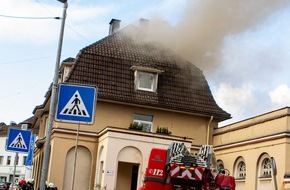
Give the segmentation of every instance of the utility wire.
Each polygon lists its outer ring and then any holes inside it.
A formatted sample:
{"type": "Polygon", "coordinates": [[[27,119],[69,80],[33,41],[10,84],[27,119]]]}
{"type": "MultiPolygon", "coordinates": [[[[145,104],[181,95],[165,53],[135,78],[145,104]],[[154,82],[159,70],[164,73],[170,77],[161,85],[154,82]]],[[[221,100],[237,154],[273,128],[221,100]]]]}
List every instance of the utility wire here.
{"type": "MultiPolygon", "coordinates": [[[[50,59],[52,57],[43,57],[39,58],[25,59],[19,60],[7,61],[1,62],[0,60],[0,66],[3,65],[19,64],[18,63],[33,61],[36,60],[46,59],[50,59]]],[[[60,17],[27,17],[17,16],[1,15],[0,13],[0,17],[14,18],[17,19],[58,19],[58,20],[63,18],[60,17]]],[[[83,39],[85,41],[89,43],[91,42],[81,34],[74,29],[66,23],[65,25],[79,37],[83,39]]],[[[37,0],[35,0],[36,3],[44,9],[51,14],[55,14],[54,13],[37,0]]]]}
{"type": "Polygon", "coordinates": [[[38,60],[51,59],[55,57],[51,56],[48,56],[50,57],[40,57],[36,58],[24,59],[19,60],[7,61],[1,62],[0,60],[0,66],[3,65],[13,64],[25,62],[37,61],[38,60]]]}
{"type": "Polygon", "coordinates": [[[38,4],[40,6],[45,10],[51,14],[55,14],[40,2],[37,0],[35,0],[38,4]]]}
{"type": "Polygon", "coordinates": [[[17,19],[55,19],[59,20],[62,18],[60,17],[31,17],[17,16],[4,15],[0,15],[0,17],[12,18],[17,19]]]}
{"type": "Polygon", "coordinates": [[[66,26],[78,36],[87,42],[90,43],[90,41],[78,32],[72,28],[72,27],[67,24],[64,25],[66,26]]]}
{"type": "MultiPolygon", "coordinates": [[[[67,27],[72,31],[78,36],[87,42],[91,42],[82,35],[66,23],[65,24],[66,28],[67,27]]],[[[39,5],[40,6],[48,12],[52,14],[54,14],[52,11],[42,4],[39,0],[35,0],[39,5]]]]}
{"type": "Polygon", "coordinates": [[[0,96],[0,100],[4,99],[8,99],[14,97],[12,96],[17,96],[22,95],[28,91],[29,92],[30,92],[37,87],[40,87],[38,86],[45,84],[43,83],[48,83],[48,87],[49,86],[51,77],[47,78],[45,78],[41,80],[37,81],[38,82],[28,86],[25,86],[23,89],[17,90],[11,93],[4,93],[1,95],[0,96]]]}
{"type": "MultiPolygon", "coordinates": [[[[5,65],[20,64],[24,62],[33,62],[34,65],[34,62],[32,61],[43,60],[55,59],[55,56],[47,56],[45,57],[40,57],[25,59],[14,60],[8,61],[10,60],[6,61],[8,60],[2,62],[0,59],[0,66],[5,65]]],[[[62,54],[65,56],[69,56],[71,54],[62,54]]]]}

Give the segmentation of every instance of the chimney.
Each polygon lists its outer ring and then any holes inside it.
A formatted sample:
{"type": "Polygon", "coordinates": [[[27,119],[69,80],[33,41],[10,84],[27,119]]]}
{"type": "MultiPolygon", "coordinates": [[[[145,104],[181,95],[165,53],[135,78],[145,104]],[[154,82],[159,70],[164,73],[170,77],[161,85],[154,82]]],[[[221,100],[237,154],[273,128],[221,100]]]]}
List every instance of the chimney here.
{"type": "Polygon", "coordinates": [[[109,33],[109,35],[111,35],[115,33],[120,28],[120,24],[121,20],[116,19],[112,19],[109,24],[110,24],[109,33]]]}
{"type": "Polygon", "coordinates": [[[143,29],[147,29],[149,24],[149,20],[148,19],[140,18],[139,21],[139,26],[143,28],[143,29]]]}

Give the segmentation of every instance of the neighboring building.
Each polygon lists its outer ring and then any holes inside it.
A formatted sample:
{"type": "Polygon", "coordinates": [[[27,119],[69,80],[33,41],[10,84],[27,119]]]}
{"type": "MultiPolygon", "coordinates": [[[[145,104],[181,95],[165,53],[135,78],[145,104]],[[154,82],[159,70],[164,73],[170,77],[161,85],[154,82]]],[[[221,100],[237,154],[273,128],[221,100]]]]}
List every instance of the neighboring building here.
{"type": "Polygon", "coordinates": [[[246,190],[250,189],[261,190],[270,190],[275,189],[275,180],[276,178],[278,190],[282,190],[285,189],[290,190],[290,119],[290,108],[286,107],[281,109],[250,118],[221,128],[215,129],[213,136],[213,142],[218,163],[228,169],[232,175],[236,178],[237,190],[246,190]],[[277,175],[273,172],[272,163],[272,157],[275,161],[277,170],[277,175]]]}
{"type": "MultiPolygon", "coordinates": [[[[72,184],[77,128],[80,127],[77,150],[75,189],[83,190],[104,189],[112,190],[135,189],[142,184],[143,177],[146,167],[150,150],[154,147],[160,147],[167,148],[172,141],[184,142],[187,147],[194,151],[198,150],[201,144],[212,143],[212,134],[219,122],[230,118],[230,114],[221,109],[216,103],[211,93],[210,89],[202,71],[189,62],[165,48],[145,41],[146,36],[142,27],[146,27],[143,19],[140,26],[131,25],[117,32],[121,21],[113,19],[110,24],[110,35],[101,40],[82,49],[75,59],[71,58],[64,60],[61,68],[60,82],[87,85],[96,85],[98,89],[96,108],[95,121],[93,125],[76,124],[54,121],[52,131],[50,161],[48,171],[48,181],[53,183],[61,190],[71,189],[72,184]],[[158,133],[162,127],[167,134],[158,133]],[[141,126],[143,126],[141,130],[135,130],[141,126]]],[[[35,179],[36,189],[39,185],[40,181],[44,147],[46,139],[45,129],[47,124],[51,92],[49,91],[43,104],[35,108],[34,114],[37,119],[33,127],[39,130],[39,138],[36,144],[33,175],[35,179]]]]}
{"type": "MultiPolygon", "coordinates": [[[[17,158],[15,152],[9,152],[5,149],[8,132],[9,127],[19,128],[23,125],[29,129],[30,129],[33,124],[34,120],[33,118],[30,118],[26,120],[17,125],[18,124],[8,125],[4,124],[0,125],[0,178],[0,182],[12,182],[13,178],[14,171],[14,167],[15,159],[17,159],[16,161],[15,182],[17,183],[20,179],[25,178],[27,178],[28,174],[32,172],[28,170],[26,166],[25,166],[28,154],[19,153],[17,158]]],[[[33,129],[34,134],[37,134],[37,129],[33,129]]]]}

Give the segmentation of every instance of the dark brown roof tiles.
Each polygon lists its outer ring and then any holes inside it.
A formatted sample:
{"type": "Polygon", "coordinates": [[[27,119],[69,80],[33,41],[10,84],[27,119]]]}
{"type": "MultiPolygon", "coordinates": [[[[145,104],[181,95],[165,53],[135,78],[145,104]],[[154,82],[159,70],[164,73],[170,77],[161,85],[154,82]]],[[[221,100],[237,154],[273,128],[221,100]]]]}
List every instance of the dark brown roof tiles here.
{"type": "Polygon", "coordinates": [[[149,43],[141,43],[133,40],[134,36],[125,33],[128,27],[118,32],[86,47],[81,50],[76,59],[74,65],[67,82],[82,84],[94,85],[98,85],[98,98],[106,100],[110,100],[141,105],[151,106],[188,112],[208,116],[213,116],[220,121],[230,118],[230,114],[221,109],[216,103],[212,95],[207,82],[201,70],[189,62],[165,48],[155,44],[149,43]],[[147,92],[134,89],[134,72],[131,66],[141,66],[165,71],[159,74],[157,92],[147,92]]]}

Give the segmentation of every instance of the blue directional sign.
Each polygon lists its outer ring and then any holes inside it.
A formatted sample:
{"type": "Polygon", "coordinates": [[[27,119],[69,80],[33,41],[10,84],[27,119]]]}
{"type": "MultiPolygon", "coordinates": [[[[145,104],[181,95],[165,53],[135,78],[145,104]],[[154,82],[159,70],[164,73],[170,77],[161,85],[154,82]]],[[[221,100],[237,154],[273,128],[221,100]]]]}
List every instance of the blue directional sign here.
{"type": "Polygon", "coordinates": [[[9,151],[23,153],[28,153],[30,148],[30,144],[32,133],[32,132],[28,130],[24,130],[15,128],[9,128],[8,137],[6,145],[6,151],[9,151]]]}
{"type": "Polygon", "coordinates": [[[84,123],[91,124],[93,123],[95,108],[95,100],[97,92],[97,88],[96,87],[88,86],[81,86],[69,84],[63,84],[60,84],[58,102],[56,114],[56,120],[60,121],[64,121],[76,123],[84,123]]]}

